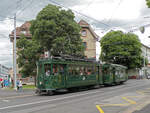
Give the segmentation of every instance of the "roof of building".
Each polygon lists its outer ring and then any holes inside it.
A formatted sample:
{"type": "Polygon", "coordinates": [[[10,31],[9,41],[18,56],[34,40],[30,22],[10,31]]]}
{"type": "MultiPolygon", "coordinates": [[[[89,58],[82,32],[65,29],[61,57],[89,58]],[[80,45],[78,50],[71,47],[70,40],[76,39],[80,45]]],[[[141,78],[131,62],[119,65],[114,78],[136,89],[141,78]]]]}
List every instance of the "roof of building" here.
{"type": "MultiPolygon", "coordinates": [[[[20,38],[20,35],[23,34],[27,37],[31,37],[33,35],[30,34],[30,30],[29,29],[31,25],[32,24],[28,21],[27,21],[19,27],[16,28],[16,38],[20,38]],[[25,31],[25,33],[22,32],[25,31]]],[[[12,41],[14,37],[14,29],[11,33],[10,35],[9,33],[10,40],[12,41]]]]}
{"type": "Polygon", "coordinates": [[[148,49],[150,49],[150,47],[142,43],[141,42],[142,46],[143,46],[148,49]]]}
{"type": "Polygon", "coordinates": [[[99,37],[94,31],[91,27],[86,21],[81,19],[78,24],[83,28],[88,28],[91,33],[94,37],[95,38],[97,39],[99,37]]]}

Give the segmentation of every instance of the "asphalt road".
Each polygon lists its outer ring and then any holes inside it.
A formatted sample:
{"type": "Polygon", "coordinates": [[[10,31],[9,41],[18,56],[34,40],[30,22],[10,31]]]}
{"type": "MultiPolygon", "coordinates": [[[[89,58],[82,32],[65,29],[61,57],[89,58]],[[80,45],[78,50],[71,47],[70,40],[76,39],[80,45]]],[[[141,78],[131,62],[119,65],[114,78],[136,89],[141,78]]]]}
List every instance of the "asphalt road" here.
{"type": "MultiPolygon", "coordinates": [[[[102,87],[102,88],[83,91],[70,93],[64,93],[58,94],[51,96],[44,95],[42,96],[35,95],[33,91],[24,90],[23,92],[8,91],[4,90],[0,90],[0,113],[149,113],[147,112],[139,112],[139,111],[144,109],[146,106],[150,104],[150,100],[149,96],[150,92],[150,80],[130,80],[123,84],[125,85],[120,85],[109,87],[102,87]]],[[[146,109],[150,109],[150,108],[146,108],[146,109]]]]}

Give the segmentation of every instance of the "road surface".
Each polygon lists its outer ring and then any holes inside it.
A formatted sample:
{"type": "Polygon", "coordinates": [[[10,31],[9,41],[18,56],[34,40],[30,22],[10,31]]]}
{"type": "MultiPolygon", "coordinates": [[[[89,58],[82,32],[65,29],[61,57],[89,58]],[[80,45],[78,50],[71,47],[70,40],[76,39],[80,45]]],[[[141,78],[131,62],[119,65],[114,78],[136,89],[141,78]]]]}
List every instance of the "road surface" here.
{"type": "Polygon", "coordinates": [[[18,92],[7,90],[0,90],[0,113],[145,113],[139,111],[145,108],[146,109],[150,109],[145,107],[150,104],[150,100],[149,96],[150,92],[150,80],[145,79],[143,80],[129,80],[125,83],[123,85],[119,85],[110,87],[104,87],[97,89],[87,90],[78,92],[57,94],[52,96],[42,95],[44,96],[39,96],[34,94],[34,91],[28,91],[24,90],[23,92],[18,92]]]}

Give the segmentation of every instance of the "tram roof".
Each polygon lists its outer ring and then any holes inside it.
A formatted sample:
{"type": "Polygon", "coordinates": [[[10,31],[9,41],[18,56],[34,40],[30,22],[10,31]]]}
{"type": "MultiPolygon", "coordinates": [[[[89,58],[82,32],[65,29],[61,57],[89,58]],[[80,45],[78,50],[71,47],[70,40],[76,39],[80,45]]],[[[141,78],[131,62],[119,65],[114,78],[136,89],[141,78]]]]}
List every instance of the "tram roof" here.
{"type": "Polygon", "coordinates": [[[54,57],[52,58],[43,58],[38,61],[41,62],[52,62],[50,63],[55,62],[64,62],[62,63],[66,62],[64,63],[74,62],[78,62],[81,63],[79,62],[86,63],[93,63],[98,64],[100,63],[93,59],[88,59],[74,58],[66,58],[58,57],[54,57]]]}
{"type": "Polygon", "coordinates": [[[119,67],[127,69],[127,67],[122,65],[116,64],[107,63],[103,64],[104,66],[107,65],[114,67],[119,67]]]}

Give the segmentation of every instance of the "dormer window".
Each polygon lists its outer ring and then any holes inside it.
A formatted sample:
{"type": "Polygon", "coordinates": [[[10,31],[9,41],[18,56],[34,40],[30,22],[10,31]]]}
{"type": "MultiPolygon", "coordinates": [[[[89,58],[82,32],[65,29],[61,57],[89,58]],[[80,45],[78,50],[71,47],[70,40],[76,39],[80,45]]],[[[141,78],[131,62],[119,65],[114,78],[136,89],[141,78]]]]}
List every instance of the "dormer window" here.
{"type": "Polygon", "coordinates": [[[86,30],[82,30],[81,33],[82,36],[86,36],[87,34],[86,30]]]}
{"type": "Polygon", "coordinates": [[[24,28],[22,28],[21,31],[22,34],[26,34],[26,29],[24,28]]]}
{"type": "Polygon", "coordinates": [[[23,34],[26,34],[26,31],[24,30],[20,32],[23,34]]]}

